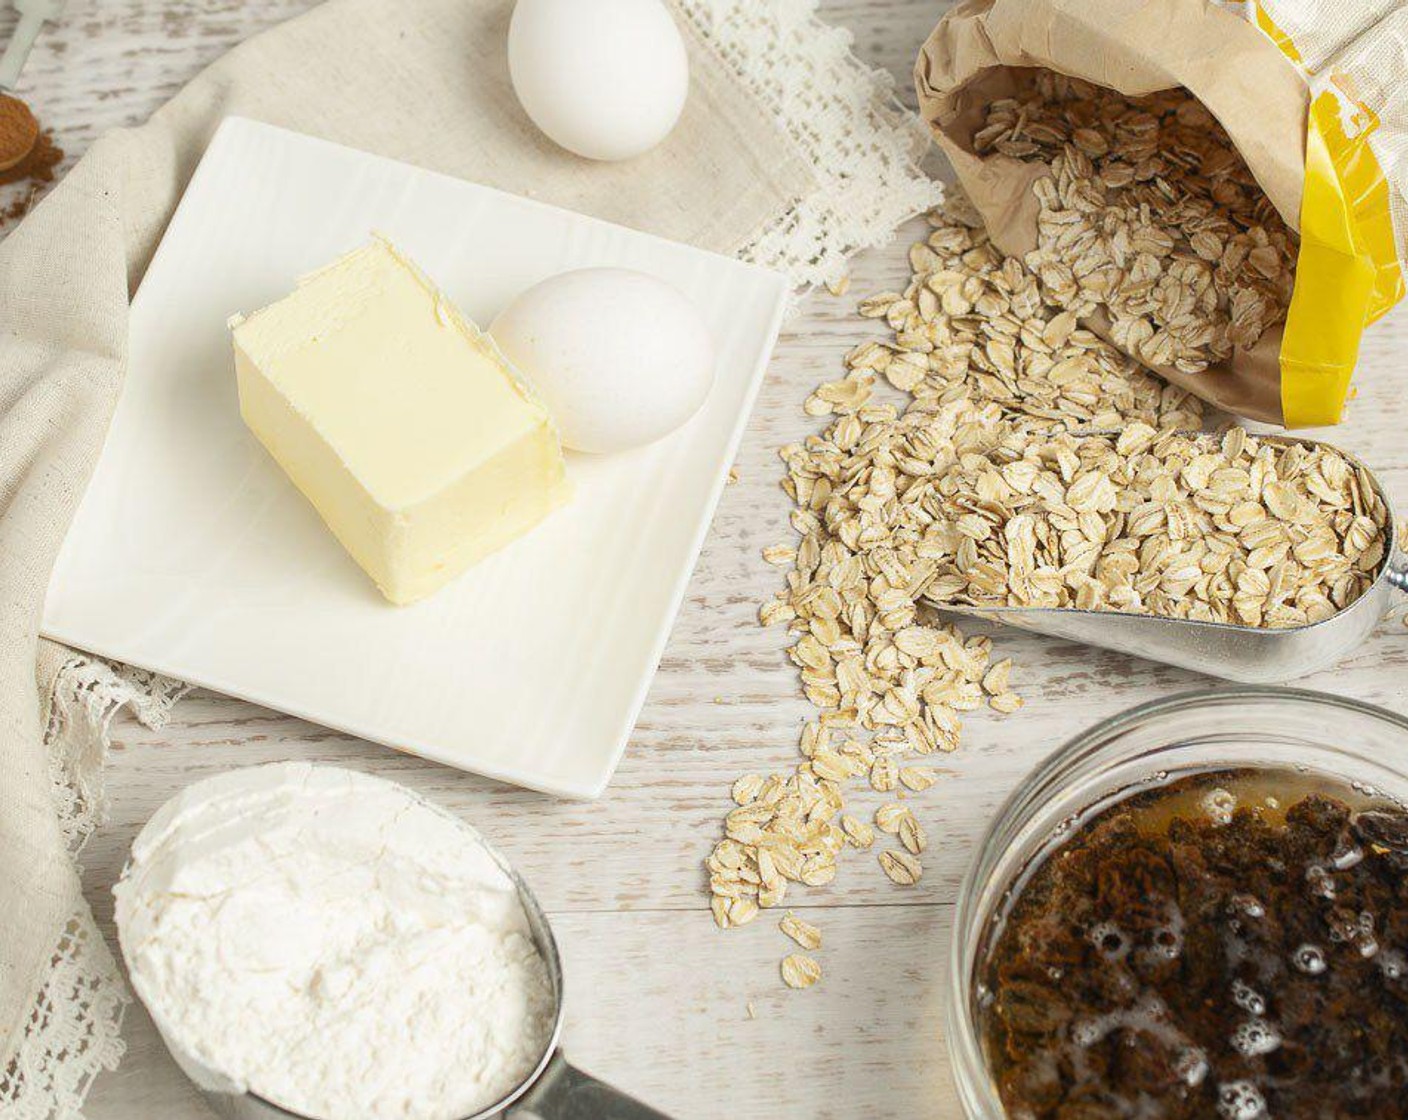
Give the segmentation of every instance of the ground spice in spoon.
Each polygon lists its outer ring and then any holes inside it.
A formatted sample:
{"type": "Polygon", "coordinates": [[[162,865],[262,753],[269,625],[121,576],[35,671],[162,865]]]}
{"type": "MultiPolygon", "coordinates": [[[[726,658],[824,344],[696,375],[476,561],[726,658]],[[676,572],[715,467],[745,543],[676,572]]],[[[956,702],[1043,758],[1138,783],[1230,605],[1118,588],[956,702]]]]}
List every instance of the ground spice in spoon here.
{"type": "Polygon", "coordinates": [[[0,187],[28,183],[29,189],[6,205],[0,206],[0,224],[21,218],[31,206],[39,187],[52,181],[55,168],[64,155],[54,144],[51,133],[42,129],[31,110],[22,100],[0,93],[0,187]]]}
{"type": "Polygon", "coordinates": [[[39,135],[38,121],[24,102],[10,96],[0,95],[0,171],[11,170],[26,159],[32,152],[39,135]]]}

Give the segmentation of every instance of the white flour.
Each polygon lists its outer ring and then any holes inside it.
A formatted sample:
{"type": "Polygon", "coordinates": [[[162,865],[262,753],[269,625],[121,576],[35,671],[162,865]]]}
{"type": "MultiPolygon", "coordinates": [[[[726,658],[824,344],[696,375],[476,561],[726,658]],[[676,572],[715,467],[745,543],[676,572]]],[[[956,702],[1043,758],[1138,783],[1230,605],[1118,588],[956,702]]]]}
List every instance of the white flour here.
{"type": "Polygon", "coordinates": [[[284,1107],[319,1120],[457,1120],[493,1103],[531,1073],[550,1039],[554,1006],[546,965],[529,937],[527,920],[511,880],[467,825],[396,784],[349,771],[303,764],[276,764],[229,773],[194,785],[159,811],[135,842],[131,864],[115,889],[120,940],[135,988],[187,1070],[204,1083],[250,1090],[284,1107]]]}

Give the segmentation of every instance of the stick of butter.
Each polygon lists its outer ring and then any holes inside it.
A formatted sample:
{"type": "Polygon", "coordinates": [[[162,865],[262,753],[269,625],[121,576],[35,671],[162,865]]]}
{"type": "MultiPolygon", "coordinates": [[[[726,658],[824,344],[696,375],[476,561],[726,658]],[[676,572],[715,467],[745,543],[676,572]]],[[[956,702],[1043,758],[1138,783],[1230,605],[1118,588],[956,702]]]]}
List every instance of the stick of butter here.
{"type": "Polygon", "coordinates": [[[380,237],[302,280],[290,295],[262,310],[231,320],[241,413],[248,426],[316,509],[341,543],[393,604],[408,604],[430,594],[476,562],[531,529],[569,496],[563,457],[550,417],[488,338],[456,310],[425,275],[389,243],[380,237]]]}

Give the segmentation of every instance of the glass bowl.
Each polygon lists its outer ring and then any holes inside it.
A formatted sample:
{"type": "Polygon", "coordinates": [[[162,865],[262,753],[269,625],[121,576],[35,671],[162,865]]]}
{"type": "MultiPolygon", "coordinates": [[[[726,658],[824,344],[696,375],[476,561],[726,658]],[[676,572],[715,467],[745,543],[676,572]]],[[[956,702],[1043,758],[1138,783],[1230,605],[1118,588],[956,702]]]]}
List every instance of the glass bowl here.
{"type": "Polygon", "coordinates": [[[1057,750],[1029,774],[1000,809],[961,885],[956,912],[946,1024],[953,1074],[965,1112],[973,1120],[995,1120],[1005,1115],[982,1045],[978,1027],[977,972],[1002,928],[1008,906],[1044,856],[1069,838],[1085,821],[1127,796],[1186,774],[1231,767],[1295,770],[1352,783],[1360,793],[1408,804],[1408,719],[1374,706],[1326,694],[1281,688],[1240,687],[1183,694],[1139,706],[1102,722],[1057,750]]]}

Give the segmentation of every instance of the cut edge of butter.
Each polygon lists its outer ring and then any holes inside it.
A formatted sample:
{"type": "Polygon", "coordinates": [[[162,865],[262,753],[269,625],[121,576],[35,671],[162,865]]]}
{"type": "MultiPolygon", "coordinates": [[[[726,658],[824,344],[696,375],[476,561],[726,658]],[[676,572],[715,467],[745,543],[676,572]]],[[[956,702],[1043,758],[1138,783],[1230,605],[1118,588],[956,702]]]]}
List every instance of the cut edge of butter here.
{"type": "Polygon", "coordinates": [[[247,425],[313,506],[346,549],[392,603],[405,604],[425,597],[472,565],[527,532],[570,497],[557,429],[529,386],[488,337],[466,318],[416,265],[378,233],[372,241],[300,279],[292,293],[258,312],[230,318],[241,412],[247,425]]]}

